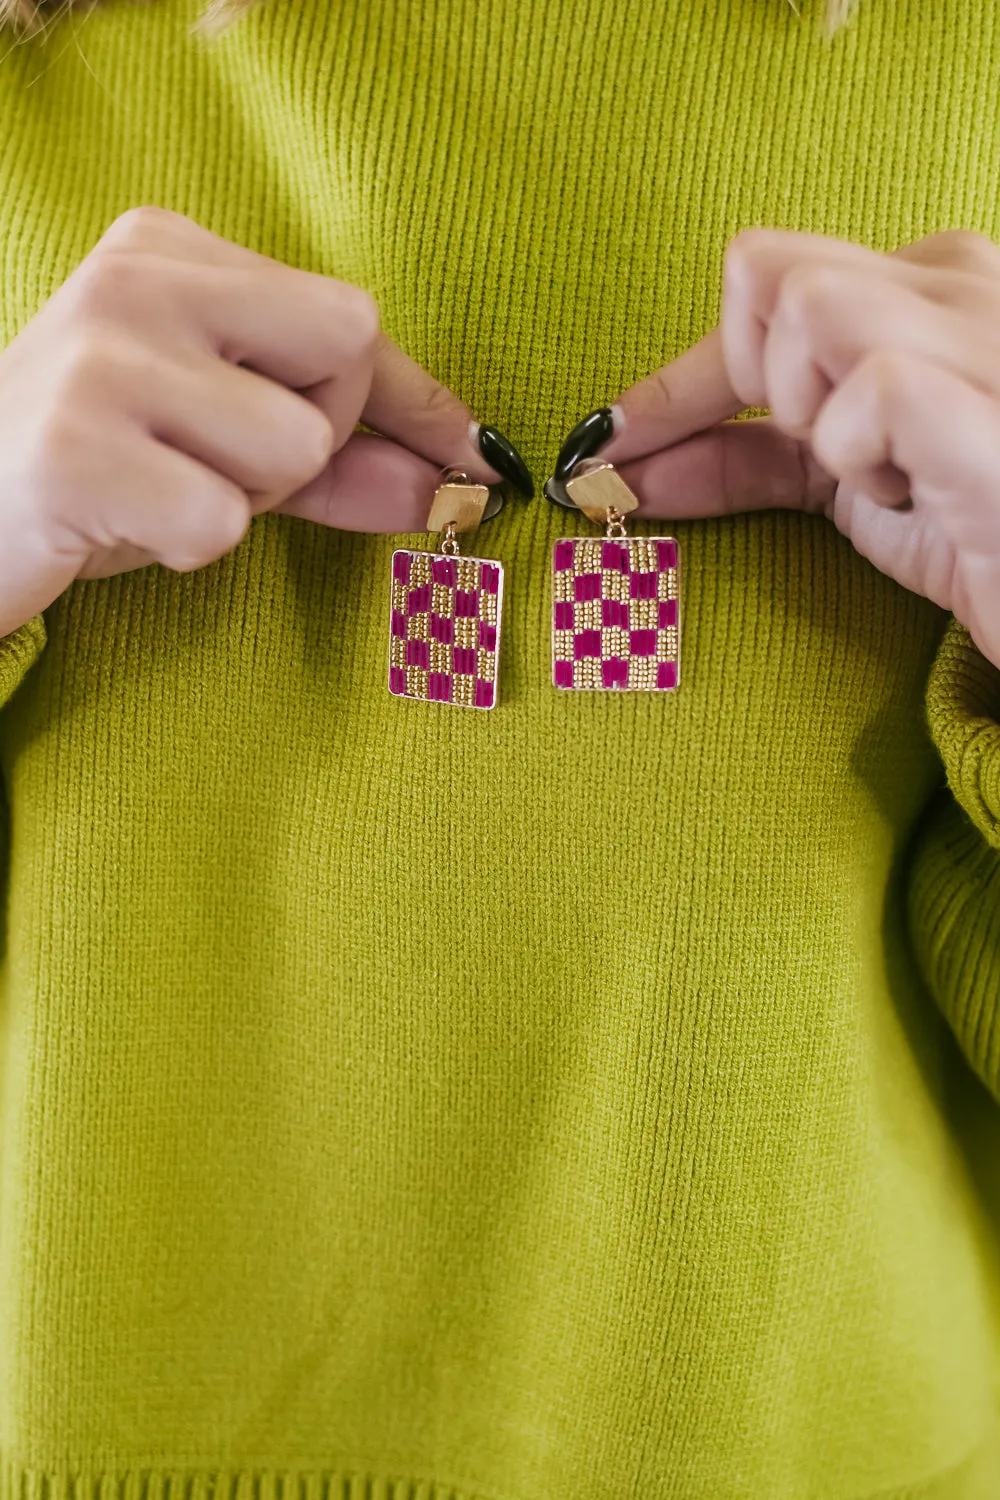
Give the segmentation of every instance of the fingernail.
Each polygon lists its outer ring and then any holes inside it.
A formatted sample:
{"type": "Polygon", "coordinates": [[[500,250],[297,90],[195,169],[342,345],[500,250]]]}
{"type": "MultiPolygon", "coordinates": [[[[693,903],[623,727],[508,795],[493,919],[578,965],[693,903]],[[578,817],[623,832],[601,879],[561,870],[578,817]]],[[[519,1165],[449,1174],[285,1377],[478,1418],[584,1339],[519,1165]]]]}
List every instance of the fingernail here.
{"type": "Polygon", "coordinates": [[[554,477],[562,483],[570,476],[574,468],[581,460],[593,456],[614,434],[616,429],[615,408],[601,407],[582,419],[571,431],[561,447],[556,463],[554,477]]]}
{"type": "Polygon", "coordinates": [[[508,438],[493,426],[479,425],[474,439],[483,458],[492,467],[529,499],[534,497],[535,489],[532,477],[523,459],[508,438]]]}

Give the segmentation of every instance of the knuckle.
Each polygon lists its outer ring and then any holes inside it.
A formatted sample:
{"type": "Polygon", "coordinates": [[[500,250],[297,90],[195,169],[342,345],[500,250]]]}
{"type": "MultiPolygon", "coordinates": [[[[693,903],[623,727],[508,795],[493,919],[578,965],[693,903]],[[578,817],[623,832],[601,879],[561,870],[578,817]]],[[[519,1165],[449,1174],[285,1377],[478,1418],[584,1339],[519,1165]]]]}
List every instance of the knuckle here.
{"type": "Polygon", "coordinates": [[[78,407],[71,403],[56,401],[40,417],[34,431],[34,466],[38,471],[54,473],[71,470],[88,446],[88,423],[82,418],[78,407]]]}
{"type": "Polygon", "coordinates": [[[878,401],[883,408],[890,405],[908,390],[911,368],[910,360],[903,352],[884,348],[871,351],[864,359],[859,367],[859,376],[873,399],[878,401]]]}
{"type": "Polygon", "coordinates": [[[449,420],[454,417],[457,399],[449,390],[435,381],[428,381],[421,389],[419,400],[419,415],[433,423],[436,419],[449,420]]]}
{"type": "Polygon", "coordinates": [[[310,403],[302,402],[305,409],[299,416],[299,432],[296,444],[300,483],[304,483],[323,470],[334,451],[335,435],[333,426],[324,413],[310,403]]]}
{"type": "Polygon", "coordinates": [[[216,550],[206,547],[203,552],[190,550],[190,546],[186,547],[182,544],[178,544],[177,550],[164,549],[160,560],[163,566],[173,573],[184,574],[194,572],[216,561],[230,549],[224,548],[216,550]]]}
{"type": "Polygon", "coordinates": [[[783,317],[798,326],[808,326],[842,300],[844,287],[842,273],[834,267],[800,265],[791,269],[783,279],[778,299],[778,309],[783,317]]]}
{"type": "Polygon", "coordinates": [[[50,503],[62,490],[64,480],[81,473],[86,450],[85,432],[77,414],[62,404],[56,404],[40,416],[26,446],[25,463],[31,478],[31,486],[43,510],[47,510],[50,503]]]}
{"type": "Polygon", "coordinates": [[[649,414],[654,420],[661,419],[665,421],[669,419],[676,397],[671,371],[672,367],[668,365],[661,367],[654,371],[644,384],[649,406],[649,414]]]}
{"type": "Polygon", "coordinates": [[[910,401],[915,374],[914,367],[904,352],[883,348],[871,351],[861,360],[820,413],[810,437],[815,458],[826,471],[839,477],[856,465],[859,434],[873,430],[892,431],[899,413],[910,401]]]}
{"type": "Polygon", "coordinates": [[[248,530],[252,516],[249,499],[234,486],[231,490],[227,489],[220,497],[214,533],[215,556],[220,556],[230,551],[240,543],[248,530]]]}
{"type": "Polygon", "coordinates": [[[28,436],[19,463],[26,494],[30,494],[32,512],[37,523],[48,531],[81,524],[86,520],[93,499],[98,492],[95,486],[95,435],[91,424],[76,410],[58,404],[41,415],[28,436]]]}
{"type": "Polygon", "coordinates": [[[181,223],[188,223],[184,216],[154,205],[138,205],[130,208],[116,218],[102,236],[97,248],[135,252],[158,245],[167,227],[181,223]]]}
{"type": "Polygon", "coordinates": [[[315,478],[325,467],[334,451],[336,436],[333,425],[322,409],[305,397],[277,387],[269,395],[268,405],[261,413],[261,428],[267,432],[267,457],[260,474],[263,489],[295,490],[315,478]]]}
{"type": "Polygon", "coordinates": [[[176,544],[163,550],[162,563],[172,572],[189,573],[211,564],[231,551],[242,541],[249,527],[251,516],[250,506],[245,496],[240,496],[221,486],[206,504],[204,495],[197,519],[191,517],[187,524],[179,527],[176,544]]]}
{"type": "Polygon", "coordinates": [[[753,277],[762,259],[773,250],[777,241],[777,232],[763,227],[750,227],[740,231],[730,240],[725,253],[725,273],[728,280],[742,283],[753,277]]]}
{"type": "Polygon", "coordinates": [[[828,475],[839,476],[844,468],[845,452],[845,440],[843,430],[821,416],[814,428],[810,438],[812,458],[828,475]]]}
{"type": "Polygon", "coordinates": [[[338,283],[335,314],[337,318],[342,338],[349,349],[356,357],[365,357],[373,354],[380,335],[380,317],[377,303],[371,295],[362,289],[343,283],[338,283]]]}
{"type": "Polygon", "coordinates": [[[970,270],[981,270],[985,267],[995,268],[1000,255],[1000,250],[989,236],[977,231],[961,228],[952,228],[930,237],[931,241],[941,249],[952,264],[970,270]]]}
{"type": "Polygon", "coordinates": [[[48,389],[48,403],[53,414],[71,415],[85,409],[93,410],[95,403],[103,397],[113,396],[125,385],[134,385],[139,363],[127,340],[116,336],[106,328],[89,326],[78,331],[78,335],[65,343],[48,389]]]}
{"type": "Polygon", "coordinates": [[[104,319],[119,317],[132,305],[134,296],[149,296],[149,269],[143,259],[119,248],[109,249],[91,254],[75,271],[65,285],[66,300],[73,314],[104,319]]]}

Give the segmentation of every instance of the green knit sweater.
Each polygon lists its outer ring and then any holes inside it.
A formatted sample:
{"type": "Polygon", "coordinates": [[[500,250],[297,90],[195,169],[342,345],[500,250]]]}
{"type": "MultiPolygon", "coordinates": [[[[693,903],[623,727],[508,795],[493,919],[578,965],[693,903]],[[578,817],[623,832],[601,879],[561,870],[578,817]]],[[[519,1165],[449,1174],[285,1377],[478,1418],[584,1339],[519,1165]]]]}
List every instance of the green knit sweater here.
{"type": "MultiPolygon", "coordinates": [[[[676,696],[560,694],[549,685],[550,542],[590,526],[541,500],[507,507],[478,538],[508,569],[502,702],[492,715],[396,700],[385,689],[391,538],[341,534],[286,517],[260,517],[234,555],[187,577],[156,568],[77,586],[0,648],[4,900],[0,1113],[0,1500],[997,1500],[1000,1488],[1000,678],[938,610],[878,575],[823,520],[778,512],[677,528],[685,553],[685,681],[676,696]]],[[[1,323],[9,338],[128,205],[158,202],[266,254],[370,288],[395,339],[523,447],[542,478],[573,421],[695,340],[717,320],[725,242],[748,223],[800,226],[888,248],[954,223],[1000,235],[1000,7],[995,0],[867,0],[831,46],[809,1],[799,17],[781,0],[269,0],[215,43],[190,35],[190,0],[158,0],[56,21],[47,39],[12,46],[0,67],[1,323]]]]}

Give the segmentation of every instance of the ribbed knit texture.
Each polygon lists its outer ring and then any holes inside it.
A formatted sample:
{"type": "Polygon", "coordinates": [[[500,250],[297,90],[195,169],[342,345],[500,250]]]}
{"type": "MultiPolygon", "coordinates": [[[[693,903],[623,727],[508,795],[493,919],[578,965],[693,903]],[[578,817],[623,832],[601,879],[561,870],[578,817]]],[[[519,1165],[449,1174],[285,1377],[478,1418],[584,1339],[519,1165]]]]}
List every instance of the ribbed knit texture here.
{"type": "Polygon", "coordinates": [[[965,630],[954,624],[941,647],[930,680],[928,703],[930,725],[945,762],[953,795],[939,798],[931,813],[910,875],[911,930],[924,971],[974,1068],[1000,1098],[1000,854],[1000,673],[977,652],[965,630]]]}
{"type": "MultiPolygon", "coordinates": [[[[997,678],[939,611],[880,576],[820,519],[777,513],[676,527],[685,555],[685,681],[676,697],[559,695],[548,684],[548,552],[553,537],[588,526],[543,502],[507,505],[478,540],[509,569],[501,706],[490,716],[392,700],[385,688],[389,540],[264,516],[232,556],[184,578],[156,569],[74,586],[36,626],[0,646],[6,889],[0,1161],[0,1500],[624,1500],[997,1500],[999,1108],[1000,924],[997,678]]],[[[888,247],[956,222],[1000,234],[997,150],[1000,8],[940,0],[868,0],[831,47],[813,5],[798,18],[783,1],[269,0],[215,44],[190,37],[193,3],[110,7],[8,51],[0,71],[0,307],[12,335],[128,205],[158,201],[265,253],[369,287],[393,336],[523,446],[541,478],[572,421],[697,338],[717,319],[724,244],[751,222],[801,226],[888,247]]]]}

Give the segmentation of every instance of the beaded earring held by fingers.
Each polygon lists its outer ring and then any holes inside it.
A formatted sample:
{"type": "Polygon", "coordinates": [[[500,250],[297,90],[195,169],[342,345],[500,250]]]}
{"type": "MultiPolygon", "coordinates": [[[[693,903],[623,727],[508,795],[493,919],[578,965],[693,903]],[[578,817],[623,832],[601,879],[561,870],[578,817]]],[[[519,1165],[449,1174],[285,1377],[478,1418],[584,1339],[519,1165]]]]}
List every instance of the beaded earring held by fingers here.
{"type": "Polygon", "coordinates": [[[629,536],[624,518],[638,506],[637,498],[610,464],[586,457],[575,464],[565,481],[556,476],[546,487],[549,497],[564,505],[572,505],[606,529],[603,537],[568,537],[556,541],[553,554],[553,683],[559,690],[671,691],[679,685],[680,647],[679,550],[675,537],[629,536]]]}
{"type": "Polygon", "coordinates": [[[486,513],[491,491],[458,470],[446,470],[442,475],[428,516],[427,531],[442,535],[439,552],[399,549],[393,553],[392,566],[389,662],[389,690],[394,696],[485,709],[493,709],[497,700],[499,648],[504,579],[503,565],[496,560],[460,555],[459,536],[476,529],[486,513]]]}

